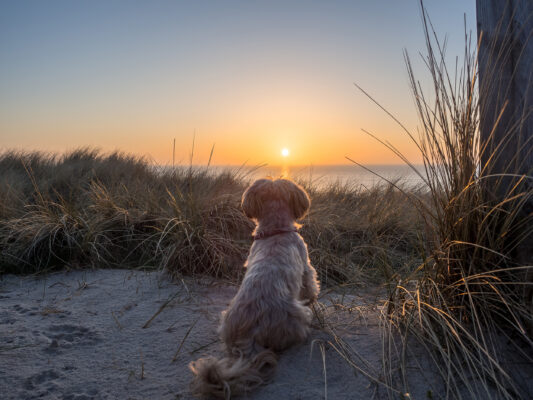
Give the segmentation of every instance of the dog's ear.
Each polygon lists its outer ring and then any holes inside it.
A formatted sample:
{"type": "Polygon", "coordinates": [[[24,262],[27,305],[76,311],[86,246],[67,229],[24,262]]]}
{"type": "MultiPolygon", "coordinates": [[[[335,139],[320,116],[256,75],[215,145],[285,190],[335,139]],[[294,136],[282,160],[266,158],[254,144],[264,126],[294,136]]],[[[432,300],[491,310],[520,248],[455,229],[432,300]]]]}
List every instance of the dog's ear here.
{"type": "Polygon", "coordinates": [[[252,185],[247,188],[242,197],[241,205],[244,212],[247,217],[251,219],[256,219],[260,218],[262,212],[262,208],[261,193],[267,189],[267,186],[272,184],[272,181],[268,179],[260,179],[255,181],[252,185]]]}
{"type": "Polygon", "coordinates": [[[311,205],[311,201],[308,195],[304,189],[299,185],[287,179],[278,179],[279,184],[283,185],[284,189],[288,194],[288,203],[294,217],[296,221],[297,220],[304,218],[308,211],[311,205]]]}

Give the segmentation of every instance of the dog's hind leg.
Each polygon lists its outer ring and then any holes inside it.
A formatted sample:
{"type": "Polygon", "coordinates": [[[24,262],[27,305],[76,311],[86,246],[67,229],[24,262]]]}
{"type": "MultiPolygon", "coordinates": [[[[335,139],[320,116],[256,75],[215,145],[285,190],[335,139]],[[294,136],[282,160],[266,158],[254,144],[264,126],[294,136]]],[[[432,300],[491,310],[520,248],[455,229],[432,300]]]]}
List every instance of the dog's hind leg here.
{"type": "Polygon", "coordinates": [[[305,341],[309,335],[310,323],[312,316],[311,310],[305,306],[298,300],[284,302],[283,308],[271,312],[275,317],[270,319],[271,325],[267,327],[263,326],[259,326],[256,331],[256,341],[266,347],[278,352],[286,349],[291,346],[305,341]]]}

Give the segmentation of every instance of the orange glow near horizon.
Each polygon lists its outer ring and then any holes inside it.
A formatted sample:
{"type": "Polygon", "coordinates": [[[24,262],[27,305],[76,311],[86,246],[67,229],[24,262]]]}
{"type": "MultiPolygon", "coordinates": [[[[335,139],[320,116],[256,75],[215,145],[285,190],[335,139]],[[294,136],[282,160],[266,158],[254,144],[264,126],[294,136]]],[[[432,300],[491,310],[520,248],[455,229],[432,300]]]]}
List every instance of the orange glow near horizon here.
{"type": "MultiPolygon", "coordinates": [[[[399,164],[403,162],[383,145],[360,130],[354,122],[352,130],[348,127],[334,129],[334,134],[328,129],[319,127],[315,128],[310,127],[299,129],[293,128],[289,129],[261,128],[247,130],[208,134],[197,132],[194,138],[193,164],[207,164],[212,148],[214,147],[211,163],[215,165],[257,165],[264,164],[280,166],[285,165],[330,165],[351,164],[347,157],[363,164],[399,164]]],[[[400,134],[393,124],[380,121],[376,125],[384,129],[369,130],[381,139],[393,143],[411,162],[420,163],[421,159],[415,145],[400,134]],[[382,132],[394,132],[386,134],[382,132]]],[[[138,146],[131,143],[124,147],[124,150],[147,155],[157,164],[169,164],[172,159],[172,141],[170,133],[167,138],[138,146]]],[[[188,164],[192,148],[193,134],[176,137],[176,164],[188,164]]],[[[368,126],[373,124],[367,121],[368,126]]]]}
{"type": "MultiPolygon", "coordinates": [[[[290,147],[280,149],[280,140],[273,140],[266,135],[226,134],[204,136],[196,135],[194,149],[192,147],[193,133],[184,138],[176,136],[175,160],[176,164],[189,165],[191,152],[193,152],[192,163],[196,165],[206,165],[214,145],[211,165],[257,165],[264,164],[280,166],[289,164],[293,166],[302,165],[338,165],[351,163],[346,156],[362,164],[401,164],[402,162],[380,143],[360,131],[353,134],[338,135],[336,140],[330,140],[327,134],[314,133],[301,140],[301,135],[296,135],[292,138],[284,137],[283,142],[290,142],[290,147]],[[286,155],[283,150],[289,151],[286,155]]],[[[106,140],[105,136],[90,135],[91,140],[65,147],[64,142],[60,140],[53,140],[53,135],[49,134],[46,141],[33,140],[22,146],[2,147],[0,151],[11,149],[63,153],[82,147],[96,148],[105,153],[117,151],[143,156],[155,164],[163,165],[172,164],[173,138],[169,135],[146,142],[142,140],[132,140],[137,135],[129,134],[115,134],[114,138],[121,136],[123,145],[117,146],[110,140],[106,140]]],[[[396,139],[396,144],[411,162],[417,163],[421,161],[416,148],[413,144],[396,139]]]]}
{"type": "MultiPolygon", "coordinates": [[[[53,126],[48,129],[46,123],[27,124],[27,132],[40,131],[41,135],[37,138],[23,133],[17,137],[17,144],[11,147],[5,140],[0,151],[12,148],[23,150],[36,150],[61,153],[81,147],[97,148],[104,152],[121,151],[147,157],[152,162],[163,165],[172,163],[173,138],[176,138],[175,163],[188,165],[193,150],[193,164],[206,165],[214,145],[211,165],[257,165],[264,164],[280,166],[286,164],[295,165],[330,165],[351,164],[347,157],[363,164],[401,164],[402,162],[383,145],[360,130],[364,127],[381,139],[393,143],[411,162],[420,163],[420,157],[414,144],[410,143],[393,122],[379,117],[377,112],[371,115],[372,119],[362,118],[358,109],[350,119],[342,124],[334,124],[331,117],[321,121],[316,117],[311,121],[293,119],[292,123],[281,126],[272,123],[266,118],[257,117],[244,126],[240,126],[239,121],[224,121],[229,128],[221,132],[216,126],[224,124],[218,119],[208,121],[201,128],[176,131],[175,125],[168,121],[156,121],[146,115],[135,123],[135,129],[115,123],[103,130],[97,123],[80,125],[68,124],[63,127],[53,126]],[[70,134],[74,129],[79,133],[75,137],[70,134]],[[282,152],[283,148],[290,152],[286,157],[282,152]]],[[[412,120],[410,126],[415,133],[416,121],[412,120]]],[[[324,115],[331,111],[325,107],[324,115]]]]}

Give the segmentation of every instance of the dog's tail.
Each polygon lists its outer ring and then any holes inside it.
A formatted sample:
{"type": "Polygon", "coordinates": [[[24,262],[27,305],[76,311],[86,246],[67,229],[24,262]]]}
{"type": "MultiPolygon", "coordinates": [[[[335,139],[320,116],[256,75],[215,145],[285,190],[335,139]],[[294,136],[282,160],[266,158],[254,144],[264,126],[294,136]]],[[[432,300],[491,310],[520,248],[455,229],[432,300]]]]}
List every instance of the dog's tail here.
{"type": "Polygon", "coordinates": [[[225,357],[221,359],[210,357],[199,359],[190,363],[189,367],[195,376],[191,384],[191,390],[194,395],[203,397],[212,396],[220,398],[229,399],[233,396],[247,393],[272,379],[277,365],[277,356],[272,350],[264,350],[250,357],[246,357],[242,355],[238,357],[232,356],[225,357]]]}

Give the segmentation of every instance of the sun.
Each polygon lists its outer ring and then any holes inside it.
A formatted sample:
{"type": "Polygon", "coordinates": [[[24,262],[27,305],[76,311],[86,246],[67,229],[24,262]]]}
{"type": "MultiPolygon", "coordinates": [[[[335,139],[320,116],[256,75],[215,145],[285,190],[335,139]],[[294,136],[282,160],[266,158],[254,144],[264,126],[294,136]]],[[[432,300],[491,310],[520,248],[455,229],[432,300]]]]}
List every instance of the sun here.
{"type": "Polygon", "coordinates": [[[284,157],[288,157],[290,153],[289,150],[290,149],[285,148],[284,147],[281,151],[282,156],[284,157]]]}

